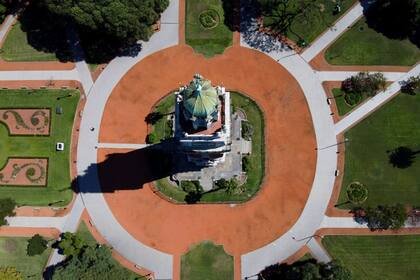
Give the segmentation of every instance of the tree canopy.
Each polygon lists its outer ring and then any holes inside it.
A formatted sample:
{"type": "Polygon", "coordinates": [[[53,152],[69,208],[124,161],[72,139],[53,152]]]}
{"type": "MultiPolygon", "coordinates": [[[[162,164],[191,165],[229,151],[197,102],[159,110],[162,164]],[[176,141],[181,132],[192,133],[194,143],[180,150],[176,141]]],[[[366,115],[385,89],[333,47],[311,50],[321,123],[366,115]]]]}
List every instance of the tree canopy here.
{"type": "Polygon", "coordinates": [[[3,198],[5,199],[0,199],[0,226],[8,224],[6,223],[8,222],[4,219],[8,216],[13,216],[15,215],[14,211],[16,204],[17,203],[13,200],[9,198],[3,198]]]}
{"type": "Polygon", "coordinates": [[[329,263],[319,263],[313,259],[303,261],[299,261],[289,265],[285,263],[272,265],[267,267],[259,273],[258,278],[260,280],[295,279],[320,280],[351,280],[351,272],[346,268],[336,261],[333,261],[329,263]]]}
{"type": "Polygon", "coordinates": [[[35,234],[32,238],[28,240],[27,249],[27,254],[30,256],[38,255],[43,253],[47,247],[48,241],[38,234],[35,234]]]}
{"type": "Polygon", "coordinates": [[[374,231],[379,230],[386,230],[388,229],[397,230],[403,227],[405,222],[408,218],[408,214],[405,208],[402,204],[398,204],[394,205],[378,205],[377,207],[357,208],[353,209],[352,211],[355,217],[355,220],[361,223],[366,223],[370,230],[374,231]]]}

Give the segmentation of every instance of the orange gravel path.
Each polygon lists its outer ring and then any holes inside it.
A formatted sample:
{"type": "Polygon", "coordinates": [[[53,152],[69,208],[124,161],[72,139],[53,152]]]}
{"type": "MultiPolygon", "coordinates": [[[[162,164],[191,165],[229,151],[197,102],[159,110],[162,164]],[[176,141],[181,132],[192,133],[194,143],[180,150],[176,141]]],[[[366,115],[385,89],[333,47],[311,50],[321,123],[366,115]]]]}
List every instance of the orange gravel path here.
{"type": "MultiPolygon", "coordinates": [[[[143,143],[147,132],[147,126],[144,119],[154,105],[161,97],[182,84],[186,84],[196,71],[213,81],[213,85],[224,84],[229,90],[237,90],[252,96],[264,111],[266,120],[266,144],[267,164],[265,180],[260,193],[248,203],[231,207],[227,205],[176,205],[160,198],[148,187],[105,193],[105,197],[116,218],[128,232],[145,244],[163,251],[178,255],[184,253],[190,245],[205,240],[211,240],[218,244],[223,244],[227,253],[237,256],[260,247],[274,240],[290,228],[298,218],[305,204],[312,185],[315,170],[316,154],[314,149],[316,145],[312,122],[303,92],[291,75],[274,61],[261,53],[243,48],[235,47],[226,50],[225,54],[208,60],[196,54],[188,46],[176,46],[147,57],[128,72],[116,87],[107,103],[101,125],[100,142],[143,143]]],[[[108,154],[129,152],[126,150],[98,149],[98,162],[102,162],[108,154]]],[[[120,172],[116,169],[106,176],[116,176],[120,172]]],[[[138,168],[139,172],[146,167],[139,164],[138,168]]]]}

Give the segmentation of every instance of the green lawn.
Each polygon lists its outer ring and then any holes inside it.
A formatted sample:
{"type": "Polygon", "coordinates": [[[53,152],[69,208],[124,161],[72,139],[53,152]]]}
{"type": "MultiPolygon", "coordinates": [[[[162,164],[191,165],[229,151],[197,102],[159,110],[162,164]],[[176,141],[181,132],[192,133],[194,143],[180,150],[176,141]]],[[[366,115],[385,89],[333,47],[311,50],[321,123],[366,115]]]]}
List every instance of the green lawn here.
{"type": "Polygon", "coordinates": [[[28,238],[24,237],[0,237],[0,266],[4,267],[7,266],[11,266],[16,268],[16,270],[22,273],[25,279],[41,279],[44,268],[47,264],[48,258],[51,252],[51,247],[47,248],[41,255],[32,256],[28,256],[26,252],[28,238]]]}
{"type": "Polygon", "coordinates": [[[339,115],[342,116],[346,114],[352,110],[366,98],[364,97],[366,96],[362,95],[362,99],[359,103],[354,106],[347,104],[344,98],[344,92],[339,88],[333,88],[332,91],[334,98],[338,111],[339,115]]]}
{"type": "Polygon", "coordinates": [[[420,272],[420,236],[416,235],[398,236],[328,236],[324,237],[322,242],[332,257],[341,261],[345,267],[351,270],[353,280],[399,280],[417,279],[420,272]]]}
{"type": "MultiPolygon", "coordinates": [[[[294,21],[288,33],[287,32],[287,37],[291,39],[296,42],[301,38],[305,40],[307,43],[311,43],[314,40],[325,31],[334,24],[334,22],[348,10],[357,0],[341,0],[341,6],[342,10],[341,13],[334,15],[333,10],[334,12],[335,2],[331,0],[314,0],[316,8],[310,8],[303,14],[298,16],[294,21]]],[[[300,1],[296,0],[291,0],[291,5],[288,7],[294,8],[293,5],[298,5],[300,1]]],[[[263,22],[270,22],[270,18],[265,18],[263,22]]]]}
{"type": "MultiPolygon", "coordinates": [[[[84,221],[82,221],[79,226],[77,233],[83,240],[87,242],[87,245],[92,246],[96,246],[96,244],[98,244],[96,240],[90,232],[87,226],[84,221]]],[[[126,279],[129,280],[145,279],[145,278],[124,267],[130,274],[130,278],[126,279]]],[[[122,265],[114,259],[111,260],[117,264],[115,265],[122,267],[122,265]]]]}
{"type": "MultiPolygon", "coordinates": [[[[254,131],[252,138],[252,153],[250,156],[250,169],[247,174],[247,181],[244,186],[245,190],[243,193],[235,193],[228,195],[224,189],[208,192],[204,192],[199,202],[219,202],[223,201],[240,202],[249,200],[259,189],[263,179],[265,170],[264,131],[264,116],[258,105],[251,99],[246,96],[236,92],[231,92],[231,101],[233,109],[237,108],[241,108],[246,114],[249,122],[253,125],[254,131]]],[[[157,181],[156,187],[166,196],[178,202],[184,202],[187,193],[180,189],[170,184],[166,178],[157,181]]],[[[168,103],[168,98],[164,98],[158,106],[161,113],[166,113],[174,109],[170,107],[174,100],[168,103]]],[[[165,128],[161,128],[159,133],[160,137],[165,128]]]]}
{"type": "Polygon", "coordinates": [[[57,60],[55,53],[48,53],[37,50],[31,46],[28,42],[27,34],[21,29],[21,24],[17,21],[8,34],[1,50],[1,56],[4,60],[9,61],[53,61],[57,60]]]}
{"type": "MultiPolygon", "coordinates": [[[[365,185],[369,191],[368,198],[364,205],[393,204],[398,202],[410,205],[420,205],[420,186],[419,182],[420,166],[420,160],[418,155],[410,167],[403,169],[394,167],[389,162],[389,152],[400,146],[410,147],[414,151],[420,151],[420,124],[419,120],[420,110],[420,95],[414,96],[400,94],[387,104],[347,132],[344,136],[349,139],[346,144],[345,169],[339,203],[347,202],[346,188],[352,181],[358,181],[365,185]]],[[[346,204],[341,206],[349,209],[352,205],[346,204]]]]}
{"type": "Polygon", "coordinates": [[[195,49],[195,51],[209,57],[223,53],[224,49],[231,45],[232,45],[232,33],[224,23],[224,11],[222,5],[222,0],[203,0],[199,1],[195,0],[186,0],[186,12],[185,35],[186,43],[195,49]],[[204,28],[200,21],[200,14],[207,10],[212,10],[218,13],[218,24],[213,28],[208,29],[204,28]]]}
{"type": "Polygon", "coordinates": [[[205,241],[192,247],[187,254],[183,255],[181,259],[181,280],[219,280],[221,279],[226,280],[233,279],[234,275],[234,268],[233,257],[227,254],[224,250],[222,245],[218,246],[209,241],[205,241]]]}
{"type": "Polygon", "coordinates": [[[360,19],[355,25],[328,48],[325,54],[325,58],[330,64],[339,65],[386,65],[409,66],[413,65],[420,60],[420,50],[408,40],[396,40],[390,39],[368,27],[364,19],[360,19]]]}
{"type": "Polygon", "coordinates": [[[49,203],[54,203],[54,206],[62,206],[68,204],[72,197],[72,191],[70,187],[70,164],[69,160],[70,150],[71,132],[76,109],[80,95],[77,90],[0,90],[0,108],[51,108],[51,122],[50,136],[8,136],[8,132],[5,125],[0,124],[0,166],[5,165],[8,157],[49,157],[48,170],[48,183],[47,187],[30,187],[0,186],[0,198],[10,197],[16,200],[18,204],[32,205],[37,206],[45,206],[49,203]],[[55,147],[56,142],[63,142],[65,145],[65,151],[61,152],[56,152],[55,147]],[[61,106],[63,110],[63,114],[58,116],[55,112],[56,106],[61,106]],[[64,97],[59,100],[56,97],[64,97]]]}
{"type": "Polygon", "coordinates": [[[157,121],[153,126],[152,132],[153,131],[157,137],[157,141],[155,142],[160,142],[160,141],[171,137],[172,135],[172,131],[170,127],[168,126],[168,122],[167,117],[172,114],[174,117],[175,107],[175,95],[172,93],[162,98],[164,99],[160,100],[156,107],[155,106],[154,112],[159,113],[163,116],[159,119],[157,121]]]}

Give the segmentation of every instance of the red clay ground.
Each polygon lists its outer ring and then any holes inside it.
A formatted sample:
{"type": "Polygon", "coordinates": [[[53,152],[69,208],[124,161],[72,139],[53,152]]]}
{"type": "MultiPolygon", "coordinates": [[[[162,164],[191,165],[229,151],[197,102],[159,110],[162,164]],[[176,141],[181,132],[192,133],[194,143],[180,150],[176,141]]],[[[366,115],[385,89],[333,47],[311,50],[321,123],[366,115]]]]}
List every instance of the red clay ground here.
{"type": "MultiPolygon", "coordinates": [[[[266,146],[267,164],[265,181],[259,194],[249,202],[233,207],[226,205],[176,205],[159,198],[146,183],[145,187],[120,185],[111,187],[119,189],[131,188],[104,194],[106,199],[115,216],[125,229],[137,239],[150,246],[179,256],[185,252],[190,245],[205,240],[211,240],[218,244],[223,244],[227,252],[235,257],[265,245],[280,236],[294,224],[304,207],[312,185],[316,162],[315,139],[312,122],[305,98],[302,91],[292,76],[274,61],[261,53],[243,48],[235,47],[226,50],[225,54],[208,60],[193,53],[192,49],[186,46],[176,46],[148,57],[131,69],[115,88],[107,104],[101,125],[100,142],[137,143],[144,143],[147,131],[147,126],[144,120],[154,104],[164,95],[190,81],[194,73],[199,73],[212,81],[214,85],[222,84],[230,90],[236,90],[250,95],[264,110],[266,121],[266,146]]],[[[106,177],[117,177],[128,168],[141,172],[147,169],[147,163],[136,165],[118,165],[107,174],[101,174],[102,179],[106,177]]],[[[102,149],[98,150],[98,163],[102,162],[108,154],[129,152],[127,150],[102,149]]]]}

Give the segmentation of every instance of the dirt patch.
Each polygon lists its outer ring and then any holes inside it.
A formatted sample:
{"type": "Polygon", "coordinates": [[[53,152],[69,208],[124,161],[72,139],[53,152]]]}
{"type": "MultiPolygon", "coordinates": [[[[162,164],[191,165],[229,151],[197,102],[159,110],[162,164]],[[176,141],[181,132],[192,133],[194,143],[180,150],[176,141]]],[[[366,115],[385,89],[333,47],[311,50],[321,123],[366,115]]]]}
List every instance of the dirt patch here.
{"type": "Polygon", "coordinates": [[[0,109],[0,122],[3,122],[7,127],[10,135],[49,135],[50,131],[50,125],[51,121],[50,114],[50,109],[0,109]]]}
{"type": "MultiPolygon", "coordinates": [[[[181,256],[190,246],[203,240],[210,240],[217,244],[223,244],[227,253],[236,256],[260,247],[276,239],[284,233],[296,222],[306,202],[313,182],[316,160],[316,143],[311,118],[304,95],[296,80],[282,67],[262,53],[244,48],[234,47],[227,49],[224,54],[210,59],[195,55],[191,48],[186,46],[176,46],[149,56],[136,65],[126,74],[115,88],[107,103],[102,120],[100,134],[100,142],[133,143],[144,143],[147,132],[147,125],[144,120],[154,104],[167,93],[190,81],[194,73],[199,73],[212,81],[214,85],[223,85],[229,90],[245,93],[255,100],[265,113],[266,137],[266,176],[260,191],[256,197],[247,203],[236,205],[176,205],[162,199],[155,194],[148,183],[141,184],[117,178],[125,177],[119,173],[124,167],[106,170],[114,176],[112,190],[108,189],[111,181],[106,182],[107,187],[105,197],[116,218],[128,232],[143,243],[165,252],[181,256]]],[[[108,155],[129,153],[129,150],[98,149],[98,163],[104,161],[108,155]]],[[[132,168],[141,173],[148,169],[145,163],[140,162],[132,168]]],[[[101,173],[100,178],[107,178],[110,174],[101,173]]]]}
{"type": "Polygon", "coordinates": [[[6,165],[0,172],[0,184],[4,186],[46,186],[47,183],[48,159],[44,158],[9,158],[6,165]]]}

